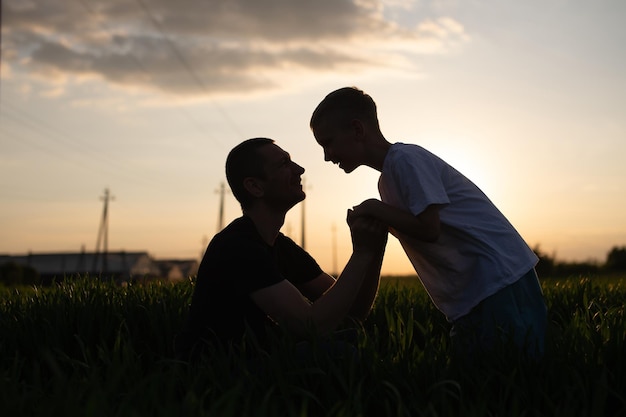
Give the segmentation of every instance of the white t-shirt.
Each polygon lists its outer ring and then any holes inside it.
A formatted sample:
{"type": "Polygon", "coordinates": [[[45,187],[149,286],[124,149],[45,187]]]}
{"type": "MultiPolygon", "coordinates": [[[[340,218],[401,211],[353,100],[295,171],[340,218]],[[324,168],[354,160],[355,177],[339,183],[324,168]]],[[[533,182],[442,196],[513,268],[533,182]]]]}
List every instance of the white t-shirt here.
{"type": "Polygon", "coordinates": [[[440,158],[419,146],[410,144],[396,143],[391,146],[385,159],[378,186],[382,202],[418,215],[432,204],[442,205],[440,210],[441,232],[439,239],[433,243],[418,240],[396,231],[391,232],[397,237],[436,307],[445,314],[448,320],[453,321],[465,315],[482,300],[516,281],[535,266],[539,260],[511,224],[480,189],[468,179],[440,158]]]}

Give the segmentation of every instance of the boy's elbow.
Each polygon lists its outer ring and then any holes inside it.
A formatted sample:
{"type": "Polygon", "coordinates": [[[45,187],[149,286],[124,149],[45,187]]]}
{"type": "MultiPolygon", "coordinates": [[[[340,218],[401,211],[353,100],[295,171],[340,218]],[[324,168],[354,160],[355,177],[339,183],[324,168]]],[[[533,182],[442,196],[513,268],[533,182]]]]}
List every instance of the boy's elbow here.
{"type": "MultiPolygon", "coordinates": [[[[405,230],[404,234],[418,240],[429,243],[434,243],[439,239],[440,233],[439,229],[431,228],[418,227],[411,230],[405,230]]],[[[396,229],[392,229],[392,234],[396,233],[396,229]]]]}
{"type": "Polygon", "coordinates": [[[417,221],[416,233],[419,229],[419,234],[418,238],[429,243],[434,243],[439,239],[441,232],[441,224],[439,216],[439,205],[431,205],[416,217],[417,221]]]}
{"type": "Polygon", "coordinates": [[[423,240],[428,243],[433,243],[437,242],[440,236],[441,232],[439,224],[435,225],[433,225],[425,230],[423,232],[422,236],[422,240],[423,240]]]}

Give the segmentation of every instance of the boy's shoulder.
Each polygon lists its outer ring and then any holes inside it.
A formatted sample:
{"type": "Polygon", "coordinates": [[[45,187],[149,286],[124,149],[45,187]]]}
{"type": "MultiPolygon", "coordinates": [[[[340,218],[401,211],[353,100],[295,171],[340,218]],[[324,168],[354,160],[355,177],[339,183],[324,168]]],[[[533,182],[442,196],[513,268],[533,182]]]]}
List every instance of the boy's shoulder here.
{"type": "Polygon", "coordinates": [[[396,142],[392,144],[390,149],[398,150],[403,151],[426,152],[428,152],[425,148],[419,145],[414,143],[400,142],[396,142]]]}
{"type": "Polygon", "coordinates": [[[381,173],[389,176],[400,178],[410,175],[425,175],[443,171],[448,169],[449,165],[438,156],[421,146],[416,144],[397,142],[390,147],[386,156],[381,173]]]}
{"type": "Polygon", "coordinates": [[[431,158],[436,157],[434,154],[419,145],[415,144],[406,143],[400,142],[395,142],[389,149],[387,155],[387,159],[395,161],[404,159],[425,158],[431,158]]]}

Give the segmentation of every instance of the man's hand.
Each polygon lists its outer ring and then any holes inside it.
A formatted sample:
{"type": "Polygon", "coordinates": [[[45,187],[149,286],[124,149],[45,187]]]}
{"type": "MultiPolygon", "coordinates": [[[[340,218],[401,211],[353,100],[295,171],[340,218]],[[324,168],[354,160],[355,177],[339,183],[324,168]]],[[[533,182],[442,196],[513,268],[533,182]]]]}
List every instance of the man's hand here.
{"type": "Polygon", "coordinates": [[[346,219],[351,231],[353,247],[353,252],[362,251],[379,251],[383,249],[387,241],[387,234],[388,230],[387,226],[374,218],[369,216],[355,215],[354,210],[348,209],[346,219]]]}

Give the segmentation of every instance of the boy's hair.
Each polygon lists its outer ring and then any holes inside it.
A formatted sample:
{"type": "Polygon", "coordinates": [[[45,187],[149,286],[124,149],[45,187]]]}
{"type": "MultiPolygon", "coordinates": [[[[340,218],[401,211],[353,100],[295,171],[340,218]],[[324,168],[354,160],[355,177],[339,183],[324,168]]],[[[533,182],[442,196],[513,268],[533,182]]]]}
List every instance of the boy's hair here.
{"type": "Polygon", "coordinates": [[[334,123],[341,125],[349,123],[352,119],[357,118],[378,126],[377,109],[374,100],[367,94],[356,87],[345,87],[336,90],[328,94],[319,104],[313,113],[310,122],[310,128],[314,129],[322,122],[330,119],[334,123]]]}
{"type": "Polygon", "coordinates": [[[268,138],[251,138],[234,147],[229,153],[226,160],[226,177],[233,194],[238,201],[243,209],[249,208],[255,198],[247,192],[243,184],[245,178],[250,177],[265,178],[264,166],[265,162],[258,152],[261,147],[276,142],[268,138]]]}

